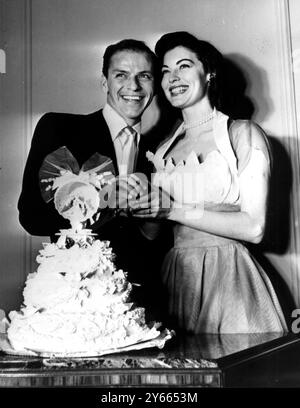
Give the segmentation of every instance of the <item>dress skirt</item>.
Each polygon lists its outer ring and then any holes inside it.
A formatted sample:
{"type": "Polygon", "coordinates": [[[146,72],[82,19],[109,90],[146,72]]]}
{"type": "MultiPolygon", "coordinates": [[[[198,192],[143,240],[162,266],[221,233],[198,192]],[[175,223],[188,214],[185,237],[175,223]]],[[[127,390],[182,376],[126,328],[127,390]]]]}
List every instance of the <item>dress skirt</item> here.
{"type": "Polygon", "coordinates": [[[244,333],[277,332],[288,331],[282,310],[270,280],[262,268],[251,255],[246,247],[240,242],[195,230],[185,226],[177,225],[175,229],[175,245],[167,254],[162,267],[162,280],[167,291],[169,315],[178,328],[195,333],[244,333]]]}

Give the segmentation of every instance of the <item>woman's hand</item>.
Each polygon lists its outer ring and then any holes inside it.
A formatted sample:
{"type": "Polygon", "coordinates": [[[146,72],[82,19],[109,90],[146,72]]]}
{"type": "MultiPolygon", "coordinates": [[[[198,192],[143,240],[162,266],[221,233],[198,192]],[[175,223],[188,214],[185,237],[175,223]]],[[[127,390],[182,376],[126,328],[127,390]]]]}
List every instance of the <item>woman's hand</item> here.
{"type": "Polygon", "coordinates": [[[136,173],[128,175],[116,177],[113,182],[106,186],[100,193],[102,196],[102,200],[100,200],[103,204],[103,208],[108,207],[118,212],[122,215],[126,215],[130,211],[132,204],[133,204],[144,195],[148,196],[148,187],[149,183],[145,175],[136,173]]]}
{"type": "Polygon", "coordinates": [[[149,194],[145,194],[141,195],[138,199],[132,202],[130,207],[132,215],[139,218],[164,219],[168,219],[174,207],[175,202],[171,196],[162,189],[158,187],[151,185],[151,190],[149,194]]]}

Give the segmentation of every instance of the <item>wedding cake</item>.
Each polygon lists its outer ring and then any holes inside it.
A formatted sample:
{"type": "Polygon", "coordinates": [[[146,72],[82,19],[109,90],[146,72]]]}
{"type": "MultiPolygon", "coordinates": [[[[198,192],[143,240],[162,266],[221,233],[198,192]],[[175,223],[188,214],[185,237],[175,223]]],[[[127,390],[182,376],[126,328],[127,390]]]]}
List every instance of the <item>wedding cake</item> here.
{"type": "Polygon", "coordinates": [[[10,323],[7,332],[8,339],[13,349],[20,352],[26,350],[44,355],[81,356],[98,355],[139,343],[147,345],[147,341],[158,339],[157,346],[162,347],[171,334],[168,330],[163,333],[158,330],[159,324],[154,323],[148,325],[145,320],[145,310],[129,300],[132,287],[123,270],[117,270],[114,263],[114,254],[107,241],[96,240],[91,230],[83,229],[83,222],[97,211],[99,204],[99,190],[103,187],[102,178],[96,176],[95,172],[80,172],[74,175],[64,170],[53,180],[42,179],[52,183],[55,205],[60,214],[71,221],[70,230],[61,230],[57,242],[44,244],[37,257],[38,269],[28,275],[23,293],[24,301],[20,311],[9,312],[10,323]]]}

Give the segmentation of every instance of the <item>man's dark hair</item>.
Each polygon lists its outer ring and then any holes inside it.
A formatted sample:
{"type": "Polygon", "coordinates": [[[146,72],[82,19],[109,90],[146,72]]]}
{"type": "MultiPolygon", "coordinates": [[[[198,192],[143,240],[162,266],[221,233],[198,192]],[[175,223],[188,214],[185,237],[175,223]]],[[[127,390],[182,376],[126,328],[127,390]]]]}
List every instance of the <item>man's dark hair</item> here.
{"type": "Polygon", "coordinates": [[[131,39],[125,39],[113,44],[108,46],[105,51],[103,57],[103,65],[102,70],[103,74],[107,79],[111,59],[116,52],[127,51],[131,51],[143,54],[147,56],[152,64],[153,73],[155,74],[157,70],[157,60],[156,56],[146,44],[142,41],[131,39]]]}
{"type": "Polygon", "coordinates": [[[167,52],[179,46],[184,47],[194,52],[203,65],[205,73],[209,73],[212,74],[208,91],[208,97],[213,107],[220,108],[221,102],[223,70],[223,55],[211,44],[209,42],[200,40],[188,32],[183,31],[179,31],[166,34],[161,37],[156,44],[155,48],[155,52],[158,58],[159,65],[162,66],[164,57],[167,52]]]}

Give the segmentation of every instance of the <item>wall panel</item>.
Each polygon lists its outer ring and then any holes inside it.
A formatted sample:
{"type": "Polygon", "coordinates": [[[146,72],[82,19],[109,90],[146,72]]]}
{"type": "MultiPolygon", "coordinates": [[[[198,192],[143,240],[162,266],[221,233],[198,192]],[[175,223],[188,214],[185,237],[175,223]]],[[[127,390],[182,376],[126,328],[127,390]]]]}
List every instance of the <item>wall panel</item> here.
{"type": "Polygon", "coordinates": [[[29,43],[28,31],[30,24],[29,2],[14,0],[2,0],[0,4],[0,23],[1,29],[0,46],[6,53],[6,74],[0,74],[0,113],[1,117],[0,136],[0,220],[1,224],[0,233],[0,308],[10,309],[18,306],[21,299],[21,292],[26,272],[31,261],[31,255],[30,242],[19,224],[16,208],[17,198],[20,191],[22,175],[27,151],[27,142],[31,132],[30,87],[28,88],[30,74],[28,69],[31,59],[28,47],[29,43]]]}

